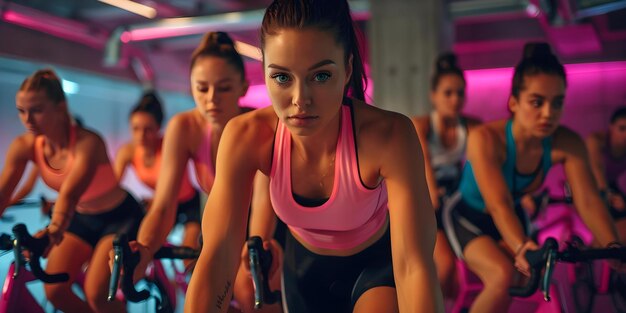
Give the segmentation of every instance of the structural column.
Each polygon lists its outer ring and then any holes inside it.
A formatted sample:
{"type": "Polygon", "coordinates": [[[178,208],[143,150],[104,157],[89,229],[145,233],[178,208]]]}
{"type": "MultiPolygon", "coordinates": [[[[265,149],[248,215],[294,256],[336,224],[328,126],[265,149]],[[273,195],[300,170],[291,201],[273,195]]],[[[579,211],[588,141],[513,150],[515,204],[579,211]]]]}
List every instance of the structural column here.
{"type": "Polygon", "coordinates": [[[385,109],[402,113],[409,116],[426,114],[432,109],[429,100],[429,83],[435,60],[438,54],[443,51],[451,51],[453,40],[452,30],[453,26],[448,14],[447,1],[437,0],[370,0],[370,7],[371,17],[368,27],[371,75],[374,87],[374,105],[385,109]]]}

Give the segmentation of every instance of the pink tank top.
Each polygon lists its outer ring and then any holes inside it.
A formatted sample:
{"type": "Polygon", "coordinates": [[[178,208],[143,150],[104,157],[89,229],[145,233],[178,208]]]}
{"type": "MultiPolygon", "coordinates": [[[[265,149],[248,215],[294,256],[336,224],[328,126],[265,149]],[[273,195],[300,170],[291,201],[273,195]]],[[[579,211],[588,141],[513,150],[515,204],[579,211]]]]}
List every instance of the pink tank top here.
{"type": "Polygon", "coordinates": [[[272,204],[276,213],[288,226],[291,231],[295,233],[307,243],[316,247],[326,249],[346,250],[356,247],[366,241],[385,225],[387,212],[387,190],[384,181],[374,189],[367,188],[361,181],[358,166],[350,106],[342,105],[340,135],[337,143],[333,190],[329,199],[322,205],[315,207],[306,207],[299,204],[294,200],[291,179],[291,136],[286,126],[279,122],[277,127],[270,178],[270,195],[272,204]]]}
{"type": "Polygon", "coordinates": [[[212,159],[211,136],[211,128],[207,125],[205,135],[201,140],[200,145],[195,153],[192,157],[198,183],[205,193],[210,193],[215,177],[215,171],[212,159]]]}
{"type": "MultiPolygon", "coordinates": [[[[65,165],[63,169],[61,170],[50,167],[44,155],[45,136],[41,135],[36,137],[34,147],[34,154],[35,162],[40,170],[40,174],[44,182],[52,189],[59,191],[62,185],[72,168],[74,159],[74,149],[76,138],[76,126],[72,125],[70,128],[70,137],[69,148],[70,152],[65,165]]],[[[79,202],[84,202],[95,199],[109,192],[118,186],[117,180],[110,163],[103,163],[98,165],[95,174],[84,193],[80,197],[79,202]]]]}
{"type": "MultiPolygon", "coordinates": [[[[162,140],[160,140],[157,149],[154,163],[151,167],[146,167],[143,161],[145,150],[143,147],[139,146],[135,147],[134,154],[132,160],[132,165],[138,178],[151,189],[155,190],[158,179],[161,166],[162,154],[162,140]]],[[[179,192],[177,199],[179,203],[190,200],[194,196],[195,191],[189,179],[187,169],[185,168],[179,192]]]]}

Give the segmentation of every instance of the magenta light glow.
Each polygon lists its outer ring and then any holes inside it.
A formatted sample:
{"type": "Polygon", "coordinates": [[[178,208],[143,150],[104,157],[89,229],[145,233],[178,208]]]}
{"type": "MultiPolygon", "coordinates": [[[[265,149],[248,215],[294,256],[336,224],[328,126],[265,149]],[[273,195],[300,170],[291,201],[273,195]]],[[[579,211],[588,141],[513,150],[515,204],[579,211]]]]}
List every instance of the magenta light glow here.
{"type": "Polygon", "coordinates": [[[267,90],[265,85],[254,85],[249,87],[247,92],[245,96],[240,99],[240,104],[247,107],[262,108],[270,105],[271,103],[267,90]]]}
{"type": "Polygon", "coordinates": [[[95,48],[102,48],[104,44],[105,39],[100,36],[90,34],[89,30],[86,25],[52,17],[47,17],[44,19],[37,19],[28,15],[13,11],[9,10],[2,13],[2,19],[7,22],[53,35],[71,41],[76,41],[95,48]]]}
{"type": "Polygon", "coordinates": [[[598,53],[602,51],[602,45],[597,32],[593,26],[589,24],[583,24],[579,25],[570,25],[563,27],[551,27],[547,29],[547,34],[554,47],[559,54],[564,56],[591,55],[598,53]]]}
{"type": "MultiPolygon", "coordinates": [[[[626,81],[626,61],[608,62],[573,64],[565,65],[568,83],[565,103],[566,107],[562,119],[562,123],[583,134],[605,127],[607,121],[613,109],[619,105],[625,105],[626,90],[623,86],[626,81]]],[[[500,68],[496,69],[470,70],[464,71],[467,82],[467,99],[465,110],[468,114],[476,116],[486,121],[504,118],[508,117],[507,103],[510,93],[513,72],[513,68],[500,68]]]]}

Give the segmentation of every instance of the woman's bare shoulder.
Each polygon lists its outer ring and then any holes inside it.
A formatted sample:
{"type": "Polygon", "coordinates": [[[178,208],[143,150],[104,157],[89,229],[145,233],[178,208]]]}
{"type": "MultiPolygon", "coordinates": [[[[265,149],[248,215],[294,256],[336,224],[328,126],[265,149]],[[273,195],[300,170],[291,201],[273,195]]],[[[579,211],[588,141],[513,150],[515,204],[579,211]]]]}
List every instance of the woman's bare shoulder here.
{"type": "Polygon", "coordinates": [[[228,122],[227,127],[231,128],[231,132],[246,136],[241,139],[252,140],[266,140],[269,138],[273,139],[278,119],[272,107],[268,107],[257,109],[237,116],[233,118],[228,122]]]}
{"type": "Polygon", "coordinates": [[[372,106],[360,101],[354,100],[353,103],[354,128],[360,155],[371,155],[378,156],[386,150],[395,149],[397,145],[411,145],[419,142],[415,125],[411,118],[399,113],[382,109],[372,106]]]}
{"type": "Polygon", "coordinates": [[[227,124],[220,142],[220,151],[225,150],[237,162],[253,163],[256,168],[259,169],[267,175],[269,172],[275,131],[278,119],[272,107],[258,109],[232,118],[227,124]]]}
{"type": "Polygon", "coordinates": [[[490,158],[494,158],[500,160],[505,156],[505,150],[500,148],[506,145],[506,120],[499,120],[478,125],[469,132],[468,141],[468,155],[482,155],[484,156],[491,155],[490,158]]]}
{"type": "Polygon", "coordinates": [[[124,144],[117,150],[116,157],[116,159],[125,160],[123,161],[128,162],[133,159],[132,158],[135,152],[135,146],[132,142],[128,142],[124,144]]]}
{"type": "Polygon", "coordinates": [[[424,135],[428,133],[430,128],[430,116],[428,115],[417,115],[419,116],[415,116],[411,117],[411,121],[412,121],[418,133],[423,134],[425,134],[424,135]]]}
{"type": "Polygon", "coordinates": [[[9,149],[19,153],[23,155],[30,155],[29,151],[32,152],[34,145],[36,136],[33,134],[28,132],[20,135],[15,138],[10,145],[9,149]]]}
{"type": "Polygon", "coordinates": [[[472,129],[482,124],[482,122],[480,119],[473,116],[463,114],[465,115],[462,116],[466,123],[468,128],[471,129],[472,129]]]}
{"type": "Polygon", "coordinates": [[[585,140],[588,145],[592,146],[596,146],[601,148],[604,147],[604,143],[606,142],[607,135],[607,131],[596,131],[598,132],[594,132],[587,136],[585,140]]]}

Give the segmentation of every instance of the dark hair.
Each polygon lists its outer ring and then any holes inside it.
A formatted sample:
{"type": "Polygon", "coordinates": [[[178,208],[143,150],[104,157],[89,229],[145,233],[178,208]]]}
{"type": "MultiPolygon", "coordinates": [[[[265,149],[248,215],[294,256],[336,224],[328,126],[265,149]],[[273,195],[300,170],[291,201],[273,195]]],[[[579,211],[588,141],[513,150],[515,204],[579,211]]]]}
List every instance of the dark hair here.
{"type": "Polygon", "coordinates": [[[435,66],[435,70],[431,78],[431,90],[435,91],[442,77],[446,75],[457,75],[461,77],[464,83],[465,79],[462,69],[457,65],[457,58],[454,53],[448,52],[449,53],[444,53],[438,56],[435,66]]]}
{"type": "Polygon", "coordinates": [[[563,79],[564,84],[567,84],[565,71],[563,66],[552,52],[550,46],[544,42],[532,42],[525,45],[522,59],[515,68],[512,85],[512,95],[517,98],[519,95],[520,91],[524,89],[524,78],[542,73],[556,75],[563,79]]]}
{"type": "Polygon", "coordinates": [[[261,29],[261,47],[264,48],[266,36],[276,35],[278,29],[296,29],[315,28],[332,33],[336,41],[343,47],[345,55],[344,60],[347,66],[351,54],[353,58],[352,67],[352,75],[345,91],[345,96],[350,96],[360,100],[365,100],[365,88],[367,83],[356,30],[350,12],[349,3],[345,0],[274,0],[266,10],[263,19],[261,29]]]}
{"type": "Polygon", "coordinates": [[[139,101],[133,108],[130,113],[129,117],[138,112],[142,112],[150,114],[154,118],[157,123],[159,127],[161,127],[164,115],[161,102],[157,94],[153,91],[145,92],[139,101]]]}
{"type": "Polygon", "coordinates": [[[19,91],[27,91],[44,90],[49,98],[56,104],[62,101],[66,100],[65,94],[63,90],[61,80],[52,69],[42,69],[37,71],[25,79],[20,86],[19,91]]]}
{"type": "Polygon", "coordinates": [[[76,125],[81,128],[85,128],[84,123],[82,117],[81,117],[77,115],[73,115],[73,119],[76,125]]]}
{"type": "Polygon", "coordinates": [[[613,124],[619,119],[626,118],[626,106],[621,106],[623,107],[619,107],[612,115],[610,121],[611,124],[613,124]]]}
{"type": "Polygon", "coordinates": [[[191,59],[190,69],[192,69],[199,58],[212,56],[224,59],[230,64],[233,65],[240,73],[243,81],[245,78],[245,72],[244,63],[242,58],[235,48],[233,41],[227,33],[223,32],[209,32],[204,35],[201,42],[197,48],[193,51],[191,59]]]}

